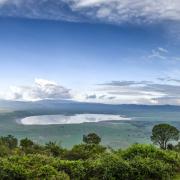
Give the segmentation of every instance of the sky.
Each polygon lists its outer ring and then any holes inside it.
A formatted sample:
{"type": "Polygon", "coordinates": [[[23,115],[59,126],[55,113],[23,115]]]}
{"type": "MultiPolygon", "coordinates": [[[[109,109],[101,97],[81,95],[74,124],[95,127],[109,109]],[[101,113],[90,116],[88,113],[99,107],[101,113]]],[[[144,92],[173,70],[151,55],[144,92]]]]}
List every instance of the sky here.
{"type": "Polygon", "coordinates": [[[0,0],[0,99],[33,101],[44,99],[64,99],[87,102],[93,102],[115,104],[167,104],[180,105],[180,0],[143,0],[66,0],[0,0]]]}

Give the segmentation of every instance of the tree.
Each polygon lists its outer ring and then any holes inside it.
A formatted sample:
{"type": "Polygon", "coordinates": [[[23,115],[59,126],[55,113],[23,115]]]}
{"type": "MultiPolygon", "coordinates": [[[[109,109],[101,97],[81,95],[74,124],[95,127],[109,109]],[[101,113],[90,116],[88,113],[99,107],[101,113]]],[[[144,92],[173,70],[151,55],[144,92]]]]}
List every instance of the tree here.
{"type": "Polygon", "coordinates": [[[99,155],[105,153],[106,149],[107,148],[101,145],[93,144],[80,144],[78,145],[74,145],[73,148],[65,153],[65,158],[69,160],[81,160],[94,159],[99,155]]]}
{"type": "Polygon", "coordinates": [[[151,139],[154,144],[158,144],[162,149],[167,149],[167,143],[170,141],[178,141],[179,137],[179,130],[175,127],[168,124],[158,124],[160,125],[155,125],[152,130],[152,134],[151,139]]]}
{"type": "Polygon", "coordinates": [[[5,137],[1,137],[0,139],[4,145],[8,146],[9,149],[13,149],[17,147],[18,143],[18,142],[17,138],[13,137],[15,136],[9,135],[5,137]]]}
{"type": "Polygon", "coordinates": [[[20,146],[23,148],[21,149],[32,148],[34,144],[33,141],[27,138],[23,139],[21,139],[20,144],[20,146]]]}
{"type": "Polygon", "coordinates": [[[55,143],[57,142],[50,142],[52,141],[48,142],[45,146],[45,147],[49,152],[50,150],[51,155],[55,157],[60,156],[60,155],[62,151],[60,147],[55,143]]]}
{"type": "Polygon", "coordinates": [[[171,143],[167,145],[167,149],[170,150],[174,150],[174,148],[175,148],[173,144],[171,144],[171,143]]]}
{"type": "Polygon", "coordinates": [[[95,133],[91,133],[87,135],[84,135],[83,138],[83,142],[87,143],[88,144],[99,144],[101,142],[101,138],[95,133]]]}
{"type": "Polygon", "coordinates": [[[180,143],[179,141],[177,145],[175,145],[174,149],[179,152],[180,152],[180,143]]]}

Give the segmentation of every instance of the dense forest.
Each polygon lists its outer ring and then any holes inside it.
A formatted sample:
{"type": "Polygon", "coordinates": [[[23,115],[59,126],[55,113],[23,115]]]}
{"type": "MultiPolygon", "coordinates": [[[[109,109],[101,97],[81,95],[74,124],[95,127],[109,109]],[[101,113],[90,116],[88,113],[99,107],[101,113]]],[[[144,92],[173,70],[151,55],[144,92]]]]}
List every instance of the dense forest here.
{"type": "Polygon", "coordinates": [[[152,131],[152,135],[150,138],[155,145],[135,144],[127,149],[121,149],[115,150],[111,148],[101,145],[101,137],[94,133],[87,134],[82,137],[82,143],[74,146],[70,149],[66,149],[56,144],[56,142],[49,142],[44,145],[37,144],[30,139],[26,138],[19,140],[11,135],[0,137],[0,179],[11,180],[41,179],[74,180],[142,180],[146,179],[149,180],[159,180],[180,179],[179,175],[180,173],[180,143],[178,142],[179,138],[179,130],[172,126],[167,124],[160,124],[153,127],[152,131]]]}

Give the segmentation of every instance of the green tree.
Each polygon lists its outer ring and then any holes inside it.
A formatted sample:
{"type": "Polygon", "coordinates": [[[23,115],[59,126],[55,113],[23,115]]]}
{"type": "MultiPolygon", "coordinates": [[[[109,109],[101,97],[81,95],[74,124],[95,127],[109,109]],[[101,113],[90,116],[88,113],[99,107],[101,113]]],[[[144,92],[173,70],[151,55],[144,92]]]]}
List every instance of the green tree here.
{"type": "Polygon", "coordinates": [[[89,133],[91,134],[85,135],[83,137],[83,142],[87,144],[99,144],[101,142],[101,138],[95,133],[89,133]]]}
{"type": "Polygon", "coordinates": [[[32,148],[34,144],[33,141],[27,138],[23,139],[21,139],[20,144],[21,148],[24,149],[28,148],[32,148]]]}
{"type": "Polygon", "coordinates": [[[55,157],[60,156],[61,152],[61,148],[55,143],[57,142],[53,142],[52,141],[48,142],[45,146],[45,150],[46,148],[50,153],[51,155],[55,157]]]}
{"type": "Polygon", "coordinates": [[[65,153],[65,158],[69,160],[83,160],[90,159],[88,158],[94,159],[99,155],[103,153],[105,153],[106,149],[106,147],[100,145],[94,144],[80,144],[78,145],[74,145],[73,148],[65,153]]]}
{"type": "Polygon", "coordinates": [[[152,130],[152,134],[151,139],[154,144],[158,144],[162,149],[167,149],[167,143],[170,141],[178,141],[179,137],[179,130],[175,127],[168,124],[158,124],[160,125],[155,125],[152,130]]]}
{"type": "Polygon", "coordinates": [[[178,144],[174,146],[174,149],[179,152],[180,152],[180,142],[178,142],[178,144]]]}
{"type": "Polygon", "coordinates": [[[8,146],[9,149],[13,149],[17,147],[18,143],[17,137],[16,139],[15,137],[11,135],[7,135],[9,136],[1,137],[0,139],[4,145],[8,146]]]}

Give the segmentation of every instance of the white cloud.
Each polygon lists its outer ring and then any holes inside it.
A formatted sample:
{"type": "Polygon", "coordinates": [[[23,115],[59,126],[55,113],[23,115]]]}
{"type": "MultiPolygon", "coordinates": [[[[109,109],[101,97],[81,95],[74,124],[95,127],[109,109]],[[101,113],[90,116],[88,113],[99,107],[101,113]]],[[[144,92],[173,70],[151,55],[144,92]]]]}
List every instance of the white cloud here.
{"type": "Polygon", "coordinates": [[[160,47],[158,47],[158,50],[164,53],[168,53],[168,50],[164,48],[160,47]]]}
{"type": "Polygon", "coordinates": [[[63,20],[61,19],[74,21],[83,20],[82,16],[101,21],[120,24],[124,22],[137,23],[141,23],[143,22],[148,23],[166,21],[180,21],[180,0],[118,0],[38,0],[0,0],[0,5],[13,4],[17,5],[10,8],[8,6],[8,13],[6,8],[1,10],[0,14],[5,13],[5,15],[18,16],[22,16],[32,18],[48,19],[63,20]]]}
{"type": "Polygon", "coordinates": [[[2,4],[9,1],[10,0],[0,0],[0,4],[2,4]]]}
{"type": "Polygon", "coordinates": [[[147,81],[114,81],[98,85],[92,89],[77,92],[79,91],[70,90],[54,82],[48,80],[40,79],[35,79],[34,85],[30,86],[11,86],[9,91],[5,94],[1,94],[1,97],[12,100],[20,100],[31,101],[47,99],[57,100],[60,99],[69,99],[84,102],[91,102],[113,104],[171,104],[180,105],[180,80],[169,77],[159,78],[155,82],[147,81]]]}
{"type": "Polygon", "coordinates": [[[22,2],[24,1],[22,0],[0,0],[0,5],[3,5],[9,3],[9,4],[13,4],[17,5],[22,2]]]}
{"type": "Polygon", "coordinates": [[[150,53],[149,54],[149,55],[141,57],[144,59],[151,59],[155,60],[153,59],[158,60],[158,59],[162,60],[167,60],[169,62],[173,63],[177,61],[180,61],[180,56],[177,55],[175,56],[172,55],[173,53],[169,51],[169,50],[162,47],[157,47],[159,48],[152,49],[150,53]]]}
{"type": "Polygon", "coordinates": [[[31,101],[47,99],[70,99],[71,97],[70,90],[62,86],[61,86],[54,82],[42,79],[35,79],[35,82],[33,86],[11,86],[9,91],[4,95],[7,98],[5,99],[18,100],[22,100],[31,101]]]}
{"type": "Polygon", "coordinates": [[[168,50],[165,49],[161,47],[158,48],[154,49],[153,49],[151,53],[148,57],[148,58],[153,59],[151,58],[155,59],[153,58],[159,59],[163,59],[163,60],[167,59],[167,57],[166,53],[168,53],[168,50]]]}
{"type": "MultiPolygon", "coordinates": [[[[83,12],[89,14],[88,10],[89,11],[93,11],[92,10],[93,7],[95,12],[94,14],[95,18],[97,17],[102,19],[105,18],[104,20],[108,20],[111,22],[113,21],[117,23],[126,22],[131,22],[133,18],[135,20],[132,22],[137,22],[142,21],[150,23],[153,22],[168,20],[173,21],[180,20],[180,1],[178,0],[157,0],[155,1],[149,0],[117,0],[72,0],[70,1],[74,3],[73,4],[72,8],[75,10],[79,10],[80,11],[84,9],[87,11],[83,12]],[[105,11],[109,13],[107,17],[107,13],[100,13],[101,15],[100,17],[98,12],[104,12],[104,8],[107,10],[105,11]]],[[[92,14],[91,12],[91,16],[93,16],[92,14]]]]}
{"type": "Polygon", "coordinates": [[[142,104],[171,104],[180,105],[180,90],[179,79],[176,79],[168,77],[169,78],[158,78],[159,81],[164,81],[160,83],[159,83],[147,81],[114,81],[102,84],[100,84],[99,93],[106,94],[105,98],[103,98],[103,101],[111,103],[118,103],[129,104],[133,103],[142,104]],[[107,97],[111,97],[111,96],[116,98],[111,99],[111,98],[108,99],[107,97]]]}

